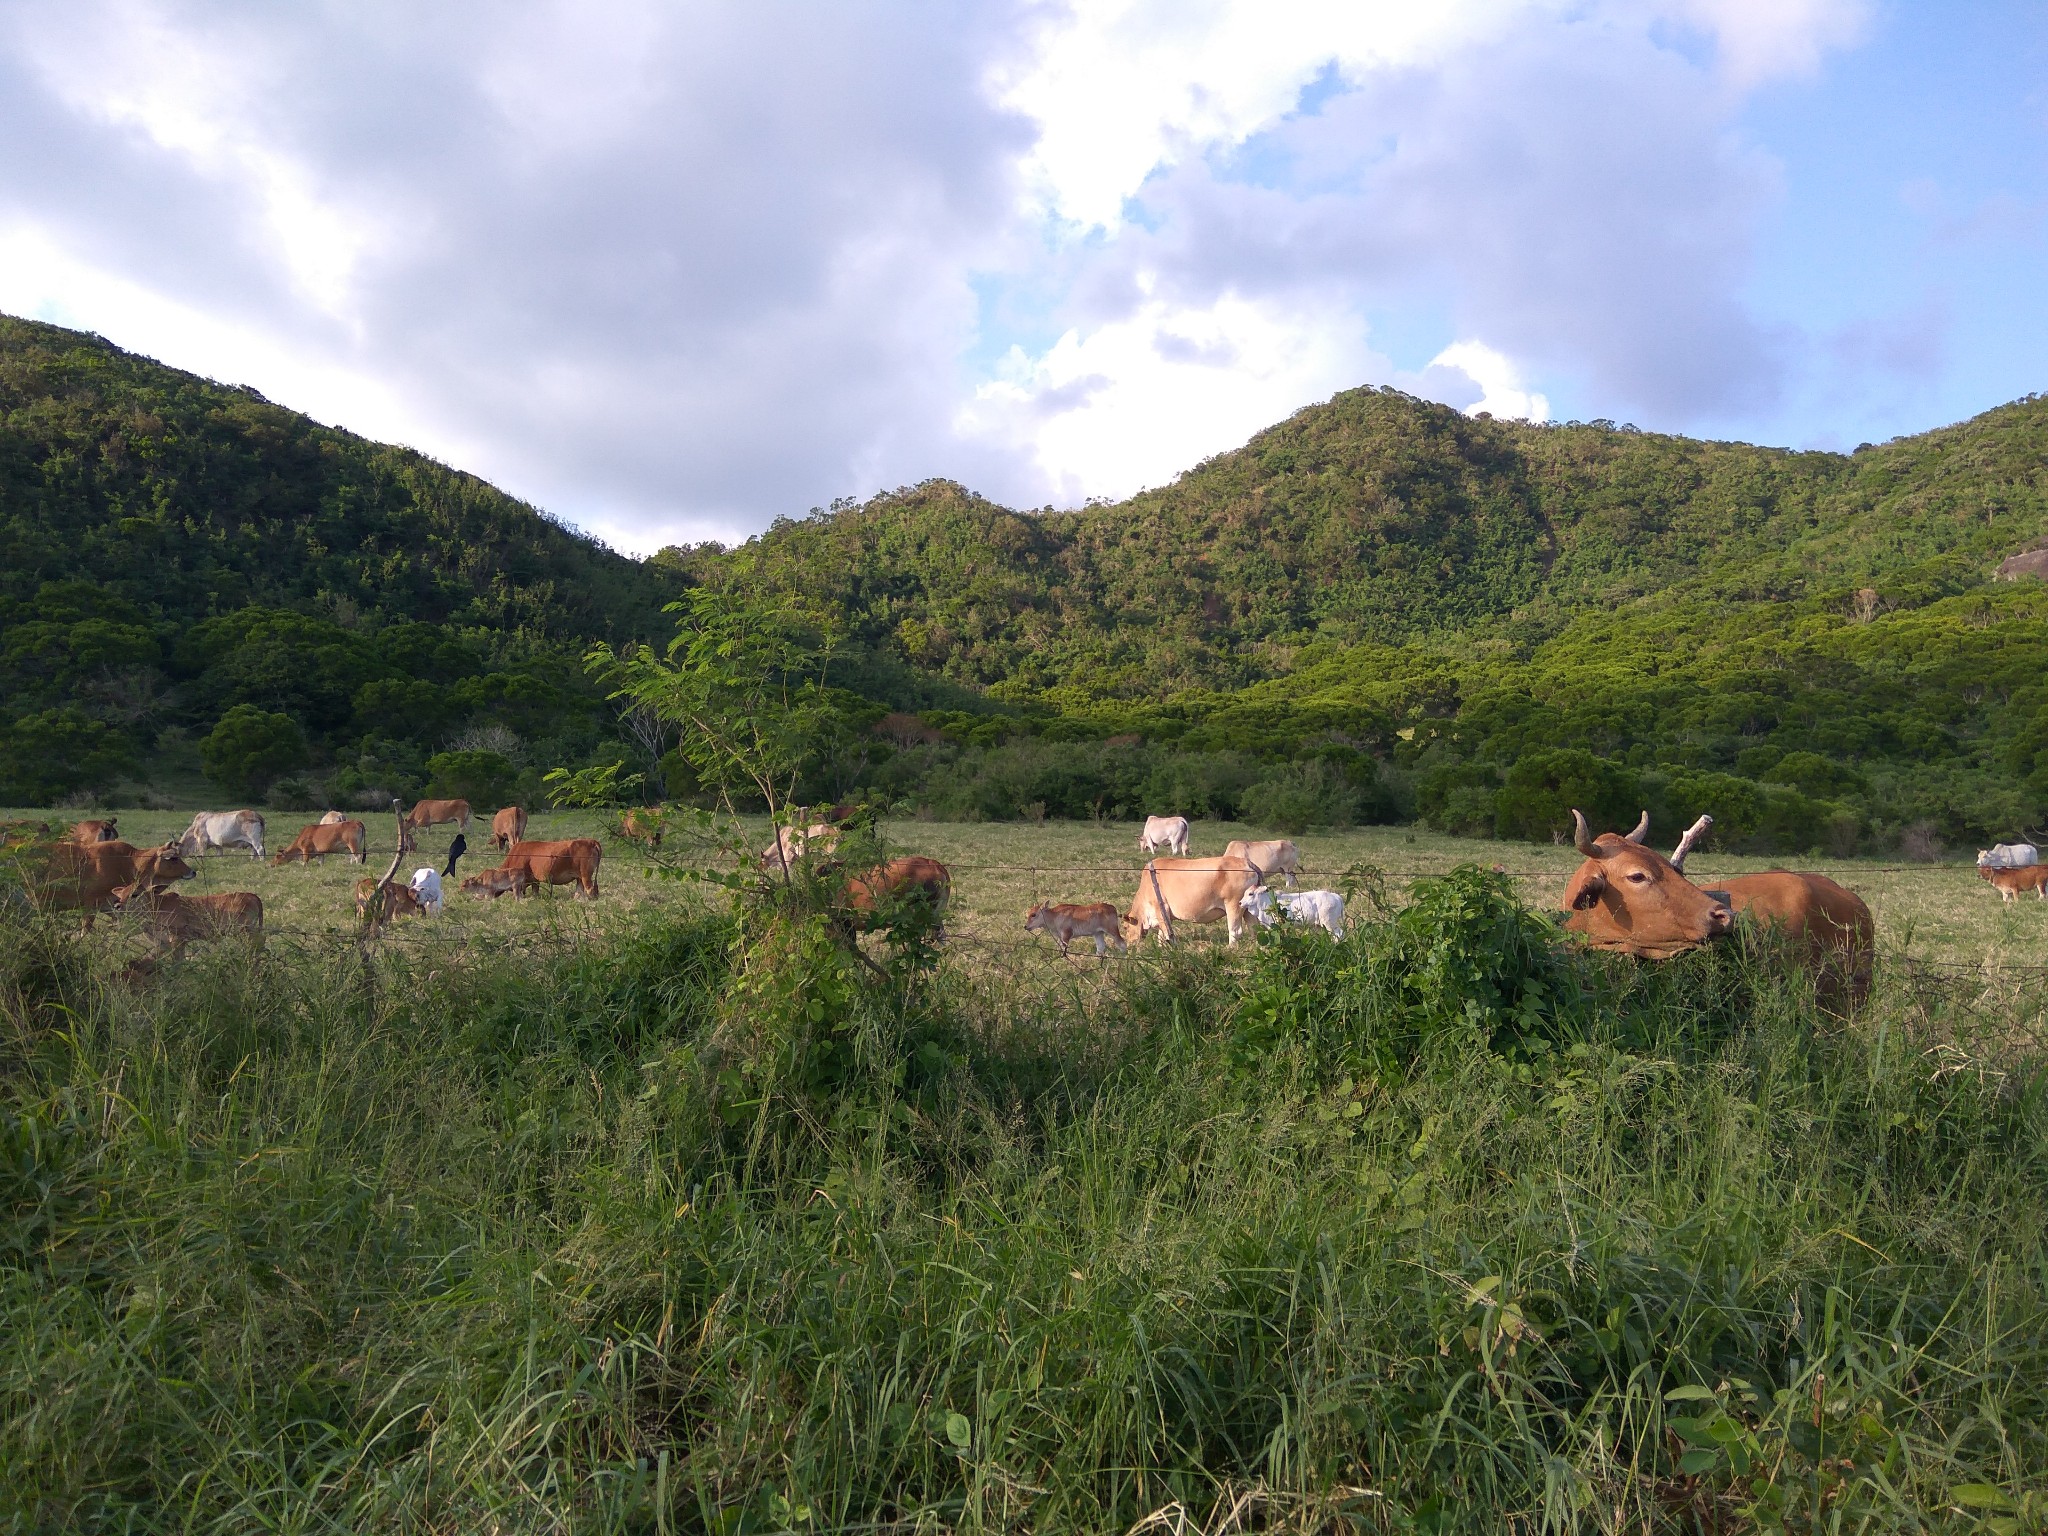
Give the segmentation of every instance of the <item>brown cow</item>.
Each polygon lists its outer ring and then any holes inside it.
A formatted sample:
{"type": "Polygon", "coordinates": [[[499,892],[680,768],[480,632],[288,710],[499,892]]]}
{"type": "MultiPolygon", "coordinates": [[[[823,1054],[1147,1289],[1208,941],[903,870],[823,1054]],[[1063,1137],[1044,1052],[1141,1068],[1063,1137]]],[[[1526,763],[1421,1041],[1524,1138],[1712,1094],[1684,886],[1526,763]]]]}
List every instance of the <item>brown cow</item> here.
{"type": "Polygon", "coordinates": [[[1057,940],[1062,958],[1066,957],[1074,938],[1093,938],[1097,957],[1103,956],[1110,944],[1120,952],[1128,948],[1121,932],[1121,917],[1113,904],[1104,902],[1088,904],[1039,903],[1026,914],[1026,930],[1048,932],[1057,940]]]}
{"type": "Polygon", "coordinates": [[[401,820],[404,848],[410,850],[415,844],[415,836],[418,831],[434,825],[454,823],[465,837],[470,827],[472,815],[469,803],[462,799],[417,801],[401,820]]]}
{"type": "MultiPolygon", "coordinates": [[[[394,880],[387,886],[384,914],[385,919],[424,915],[425,908],[409,884],[394,880]]],[[[366,917],[381,882],[375,877],[365,877],[357,882],[355,888],[355,905],[358,918],[366,917]]]]}
{"type": "Polygon", "coordinates": [[[1586,859],[1567,885],[1562,906],[1570,914],[1563,925],[1595,947],[1653,959],[1667,959],[1727,934],[1733,926],[1732,908],[1689,882],[1665,857],[1641,843],[1648,830],[1648,813],[1628,836],[1607,833],[1592,839],[1583,816],[1574,809],[1575,844],[1586,859]]]}
{"type": "Polygon", "coordinates": [[[891,910],[911,901],[926,904],[935,919],[943,914],[950,900],[950,872],[942,863],[924,856],[900,856],[850,878],[846,885],[844,909],[855,917],[854,927],[866,929],[878,926],[890,916],[891,910]]]}
{"type": "Polygon", "coordinates": [[[78,821],[70,830],[70,836],[73,841],[83,844],[94,844],[118,840],[117,818],[78,821]]]}
{"type": "Polygon", "coordinates": [[[594,898],[599,894],[598,877],[603,850],[596,839],[580,838],[567,840],[520,842],[511,847],[500,869],[522,871],[531,883],[547,886],[575,884],[578,898],[594,898]]]}
{"type": "Polygon", "coordinates": [[[349,820],[327,825],[314,824],[304,827],[286,848],[274,857],[272,862],[277,865],[299,862],[310,863],[313,859],[345,851],[353,862],[360,865],[366,862],[366,837],[364,825],[360,820],[349,820]]]}
{"type": "Polygon", "coordinates": [[[620,818],[620,835],[627,840],[644,843],[650,850],[659,850],[665,834],[665,825],[659,809],[642,807],[625,810],[620,818]]]}
{"type": "Polygon", "coordinates": [[[1157,930],[1162,943],[1170,942],[1169,922],[1207,923],[1224,920],[1229,943],[1236,943],[1249,920],[1242,904],[1245,893],[1264,883],[1260,868],[1240,855],[1227,853],[1219,856],[1186,859],[1164,858],[1149,861],[1140,875],[1137,892],[1121,924],[1122,937],[1137,943],[1148,930],[1157,930]]]}
{"type": "Polygon", "coordinates": [[[515,844],[524,840],[528,821],[528,814],[523,807],[513,805],[502,809],[495,813],[492,823],[492,838],[499,852],[507,852],[515,844]]]}
{"type": "Polygon", "coordinates": [[[480,899],[494,899],[509,894],[516,898],[523,897],[531,884],[530,878],[524,868],[498,868],[483,871],[460,880],[460,889],[480,899]]]}
{"type": "Polygon", "coordinates": [[[1861,898],[1827,877],[1810,873],[1772,871],[1720,880],[1708,894],[1724,897],[1738,916],[1748,915],[1753,922],[1780,929],[1807,965],[1817,970],[1823,999],[1846,1000],[1852,1009],[1862,1003],[1870,988],[1874,955],[1874,919],[1861,898]]]}
{"type": "Polygon", "coordinates": [[[2031,890],[2040,898],[2048,899],[2048,864],[2026,866],[2001,866],[1979,865],[1978,874],[1997,889],[2005,903],[2013,902],[2020,892],[2031,890]]]}
{"type": "Polygon", "coordinates": [[[261,898],[256,893],[236,892],[192,896],[138,884],[120,893],[121,910],[142,912],[154,936],[175,957],[181,956],[187,942],[237,936],[251,937],[259,950],[263,945],[264,908],[261,898]]]}
{"type": "Polygon", "coordinates": [[[148,887],[190,877],[195,873],[172,846],[142,850],[120,841],[84,845],[64,840],[47,846],[38,869],[31,872],[27,883],[32,896],[40,905],[57,910],[80,909],[84,927],[92,928],[96,914],[116,906],[122,892],[140,883],[148,887]]]}

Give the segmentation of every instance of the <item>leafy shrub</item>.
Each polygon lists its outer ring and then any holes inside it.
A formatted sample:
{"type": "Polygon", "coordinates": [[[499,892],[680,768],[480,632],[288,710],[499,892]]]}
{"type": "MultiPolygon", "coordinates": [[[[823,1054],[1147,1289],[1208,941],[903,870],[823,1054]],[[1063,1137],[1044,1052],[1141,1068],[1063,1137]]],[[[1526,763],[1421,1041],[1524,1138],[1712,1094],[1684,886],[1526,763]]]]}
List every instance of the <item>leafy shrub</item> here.
{"type": "Polygon", "coordinates": [[[1594,833],[1632,827],[1639,816],[1642,788],[1637,776],[1624,766],[1581,749],[1567,748],[1526,754],[1509,769],[1498,798],[1495,822],[1496,835],[1546,841],[1572,828],[1571,811],[1576,808],[1586,816],[1594,833]]]}
{"type": "Polygon", "coordinates": [[[1416,782],[1416,814],[1431,829],[1457,835],[1489,835],[1495,822],[1498,806],[1499,774],[1488,764],[1452,762],[1433,765],[1422,772],[1416,782]]]}
{"type": "Polygon", "coordinates": [[[1358,820],[1366,799],[1363,793],[1348,782],[1323,759],[1283,765],[1245,791],[1240,804],[1240,816],[1255,825],[1291,833],[1304,833],[1311,827],[1349,827],[1358,820]]]}
{"type": "Polygon", "coordinates": [[[234,796],[259,797],[276,777],[307,765],[308,751],[304,734],[290,717],[243,703],[230,708],[199,746],[207,777],[234,796]]]}
{"type": "Polygon", "coordinates": [[[428,759],[426,766],[429,776],[427,794],[437,798],[462,798],[475,807],[495,807],[509,803],[514,797],[519,777],[518,768],[498,751],[443,751],[428,759]]]}
{"type": "Polygon", "coordinates": [[[20,719],[0,734],[0,804],[47,805],[63,796],[85,790],[104,791],[115,779],[137,767],[133,751],[120,733],[73,707],[45,711],[20,719]]]}
{"type": "Polygon", "coordinates": [[[320,808],[322,798],[308,781],[301,777],[290,776],[278,779],[271,787],[265,803],[271,808],[286,811],[308,811],[320,808]]]}

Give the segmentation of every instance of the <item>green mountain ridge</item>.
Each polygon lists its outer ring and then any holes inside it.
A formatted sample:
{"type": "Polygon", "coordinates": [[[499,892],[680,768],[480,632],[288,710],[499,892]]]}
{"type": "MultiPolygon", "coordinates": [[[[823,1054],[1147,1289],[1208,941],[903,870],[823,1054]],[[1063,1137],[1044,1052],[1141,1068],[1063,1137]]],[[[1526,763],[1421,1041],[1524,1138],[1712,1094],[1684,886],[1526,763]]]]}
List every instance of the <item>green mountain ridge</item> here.
{"type": "Polygon", "coordinates": [[[1639,801],[1673,817],[1710,809],[1751,845],[1891,846],[1917,825],[1950,840],[2008,834],[2048,813],[2048,649],[2041,583],[1994,581],[1998,561],[2048,535],[2048,401],[2032,396],[1954,425],[1847,454],[1789,451],[1580,423],[1540,426],[1474,417],[1383,389],[1348,390],[1123,503],[1021,513],[940,480],[785,520],[738,548],[672,548],[643,563],[610,552],[474,478],[57,327],[0,319],[0,800],[186,772],[235,710],[249,788],[291,774],[332,796],[421,790],[459,753],[495,755],[493,790],[542,767],[638,754],[578,662],[587,642],[661,635],[660,605],[694,582],[800,604],[836,624],[847,724],[813,786],[961,815],[1130,814],[1141,809],[1263,816],[1276,824],[1418,815],[1449,829],[1547,834],[1570,799],[1618,819],[1639,801]]]}

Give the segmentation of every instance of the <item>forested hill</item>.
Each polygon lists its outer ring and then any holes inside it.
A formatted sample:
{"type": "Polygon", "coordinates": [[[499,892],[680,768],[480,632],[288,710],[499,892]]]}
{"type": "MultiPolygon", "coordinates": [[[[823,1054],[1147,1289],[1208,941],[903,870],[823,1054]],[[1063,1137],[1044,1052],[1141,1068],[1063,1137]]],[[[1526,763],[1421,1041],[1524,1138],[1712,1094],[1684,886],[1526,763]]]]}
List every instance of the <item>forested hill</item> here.
{"type": "Polygon", "coordinates": [[[39,800],[122,775],[153,779],[199,769],[198,744],[241,705],[244,749],[225,775],[244,794],[296,769],[343,775],[345,791],[420,787],[431,755],[467,733],[489,731],[505,764],[588,751],[611,733],[610,715],[578,663],[590,639],[658,635],[675,579],[561,527],[484,482],[416,454],[322,426],[249,390],[216,384],[59,327],[0,317],[0,803],[39,800]]]}
{"type": "Polygon", "coordinates": [[[950,815],[1232,813],[1283,826],[1417,815],[1447,830],[1550,837],[1574,804],[1621,825],[1649,804],[1662,826],[1712,812],[1725,845],[1896,849],[2013,836],[2048,819],[2048,593],[2037,580],[1996,581],[1998,564],[2048,536],[2048,402],[2033,396],[1957,425],[1841,456],[1696,441],[1596,423],[1541,427],[1474,418],[1389,391],[1359,389],[1307,410],[1159,489],[1068,514],[1017,514],[940,481],[779,525],[737,551],[673,551],[656,558],[699,580],[798,594],[834,609],[854,640],[847,676],[890,679],[909,666],[978,690],[997,716],[922,711],[947,739],[920,743],[909,728],[869,780],[950,815]]]}
{"type": "Polygon", "coordinates": [[[1783,598],[1899,577],[1944,556],[1990,572],[2002,557],[2048,533],[2048,400],[2029,399],[1947,429],[1840,456],[1690,440],[1598,423],[1540,427],[1475,418],[1389,391],[1359,389],[1302,412],[1157,490],[1074,513],[1008,512],[951,483],[935,482],[777,527],[730,555],[669,555],[700,577],[816,592],[847,614],[863,642],[964,682],[1009,692],[1156,700],[1188,686],[1232,687],[1288,672],[1303,646],[1371,641],[1534,647],[1582,613],[1700,583],[1734,598],[1783,598]]]}

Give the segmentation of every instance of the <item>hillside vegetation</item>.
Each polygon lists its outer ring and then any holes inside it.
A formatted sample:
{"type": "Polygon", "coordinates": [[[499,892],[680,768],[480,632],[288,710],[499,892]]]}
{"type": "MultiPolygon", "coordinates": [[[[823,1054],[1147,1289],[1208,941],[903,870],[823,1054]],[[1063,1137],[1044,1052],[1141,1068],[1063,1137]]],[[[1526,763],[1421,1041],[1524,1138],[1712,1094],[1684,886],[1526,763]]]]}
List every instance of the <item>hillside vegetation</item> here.
{"type": "Polygon", "coordinates": [[[0,759],[0,800],[31,802],[194,759],[196,742],[236,705],[264,716],[273,738],[266,771],[227,774],[231,791],[258,792],[279,776],[314,769],[417,790],[426,757],[472,727],[493,725],[520,738],[511,754],[547,763],[609,737],[611,720],[577,662],[587,639],[653,632],[672,585],[660,572],[606,550],[476,479],[409,451],[368,442],[269,403],[252,391],[214,384],[60,328],[0,317],[0,759]]]}
{"type": "Polygon", "coordinates": [[[820,732],[804,791],[973,818],[1184,811],[1290,828],[1420,818],[1440,829],[1549,839],[1575,802],[1607,821],[1716,815],[1725,845],[1756,850],[1921,850],[2009,837],[2048,818],[2048,632],[2039,581],[1995,582],[1999,560],[2048,536],[2048,401],[2031,397],[1954,426],[1840,456],[1703,442],[1598,423],[1538,427],[1468,416],[1382,389],[1348,391],[1129,501],[1068,512],[1016,512],[939,481],[784,520],[738,549],[674,548],[640,563],[607,552],[471,478],[55,327],[0,323],[0,802],[210,777],[218,791],[297,804],[427,791],[534,795],[537,769],[627,758],[673,795],[697,791],[670,741],[624,731],[578,660],[588,643],[662,636],[661,604],[696,584],[801,608],[833,641],[834,728],[820,732]]]}

